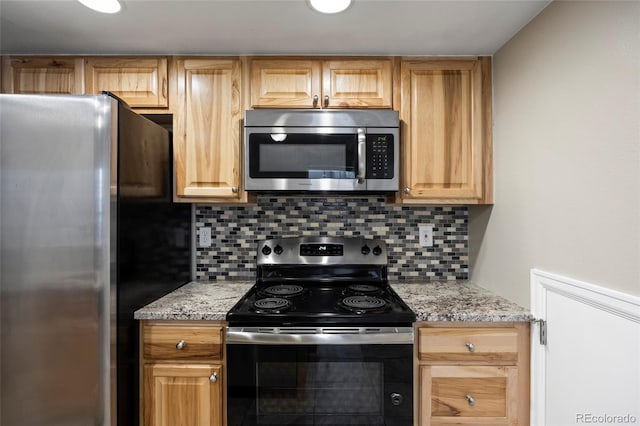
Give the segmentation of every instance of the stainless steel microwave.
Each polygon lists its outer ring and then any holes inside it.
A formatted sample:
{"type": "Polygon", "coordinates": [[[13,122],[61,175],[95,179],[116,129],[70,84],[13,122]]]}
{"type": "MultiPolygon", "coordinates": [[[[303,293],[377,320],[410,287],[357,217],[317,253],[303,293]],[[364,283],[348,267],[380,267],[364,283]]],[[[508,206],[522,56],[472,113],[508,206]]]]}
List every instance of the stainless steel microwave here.
{"type": "Polygon", "coordinates": [[[399,186],[399,119],[397,111],[379,110],[292,110],[270,109],[266,110],[246,110],[244,122],[244,186],[247,191],[365,191],[385,192],[397,191],[399,186]]]}

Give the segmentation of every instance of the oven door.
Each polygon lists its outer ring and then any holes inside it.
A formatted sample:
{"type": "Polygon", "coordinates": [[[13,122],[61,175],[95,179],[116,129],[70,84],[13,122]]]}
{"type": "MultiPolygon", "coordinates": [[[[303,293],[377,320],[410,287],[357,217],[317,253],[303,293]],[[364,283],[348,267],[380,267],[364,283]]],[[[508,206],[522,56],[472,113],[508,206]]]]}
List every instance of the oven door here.
{"type": "Polygon", "coordinates": [[[257,190],[312,191],[347,191],[366,190],[365,178],[366,169],[365,156],[365,130],[361,128],[337,128],[323,127],[319,128],[289,127],[282,128],[266,127],[246,127],[245,132],[245,189],[251,191],[257,190]]]}
{"type": "Polygon", "coordinates": [[[275,328],[254,332],[232,327],[227,334],[227,413],[229,426],[277,425],[360,425],[413,426],[413,333],[410,327],[379,333],[340,328],[298,328],[294,330],[275,328]]]}

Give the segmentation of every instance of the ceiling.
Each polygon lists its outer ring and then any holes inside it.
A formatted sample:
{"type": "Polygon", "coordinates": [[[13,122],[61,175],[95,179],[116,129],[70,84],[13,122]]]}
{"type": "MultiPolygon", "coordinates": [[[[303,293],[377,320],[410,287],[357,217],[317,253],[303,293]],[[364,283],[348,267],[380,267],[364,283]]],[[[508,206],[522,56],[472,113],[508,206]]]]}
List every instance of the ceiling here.
{"type": "Polygon", "coordinates": [[[347,11],[336,15],[324,15],[310,9],[306,0],[120,0],[124,8],[116,15],[107,15],[92,11],[74,0],[0,0],[0,54],[206,54],[210,55],[249,54],[459,55],[492,55],[547,5],[551,0],[448,0],[442,1],[420,0],[356,0],[347,11]]]}

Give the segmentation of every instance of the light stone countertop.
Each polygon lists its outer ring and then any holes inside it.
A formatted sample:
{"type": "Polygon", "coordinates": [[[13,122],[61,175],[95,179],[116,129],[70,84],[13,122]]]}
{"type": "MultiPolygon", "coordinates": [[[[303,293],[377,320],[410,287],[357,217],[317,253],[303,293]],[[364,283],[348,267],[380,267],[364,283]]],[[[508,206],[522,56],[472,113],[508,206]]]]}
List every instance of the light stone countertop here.
{"type": "Polygon", "coordinates": [[[449,281],[433,282],[419,282],[401,283],[397,282],[391,283],[394,290],[416,314],[418,321],[464,321],[471,322],[530,321],[533,317],[530,311],[473,283],[462,281],[449,281]]]}
{"type": "Polygon", "coordinates": [[[159,299],[134,312],[134,318],[138,320],[225,320],[226,314],[235,304],[250,288],[255,282],[243,281],[218,281],[202,282],[192,281],[159,299]]]}
{"type": "MultiPolygon", "coordinates": [[[[464,281],[448,281],[434,282],[427,281],[423,282],[391,282],[392,287],[405,302],[416,314],[418,321],[456,321],[479,322],[519,321],[528,321],[533,318],[530,311],[477,285],[464,281]]],[[[249,281],[221,281],[199,282],[194,281],[136,311],[134,317],[139,320],[224,320],[228,312],[254,283],[249,281]]]]}

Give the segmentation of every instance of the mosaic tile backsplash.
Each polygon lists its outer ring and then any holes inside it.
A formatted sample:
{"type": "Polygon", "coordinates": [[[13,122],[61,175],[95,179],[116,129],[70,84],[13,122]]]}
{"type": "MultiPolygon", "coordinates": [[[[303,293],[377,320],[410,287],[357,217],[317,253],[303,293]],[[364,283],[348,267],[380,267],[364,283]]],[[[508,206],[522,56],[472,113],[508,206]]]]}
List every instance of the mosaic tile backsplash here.
{"type": "Polygon", "coordinates": [[[380,196],[334,197],[288,196],[258,195],[256,205],[215,205],[201,204],[196,206],[196,236],[202,227],[211,227],[212,246],[204,248],[196,245],[196,280],[224,280],[255,279],[255,257],[257,241],[272,237],[316,236],[356,236],[385,239],[390,250],[388,274],[390,280],[468,280],[468,211],[466,207],[403,206],[387,204],[385,198],[380,196]],[[433,224],[433,247],[420,247],[418,237],[419,224],[433,224]]]}

